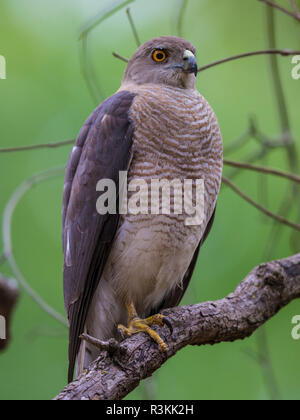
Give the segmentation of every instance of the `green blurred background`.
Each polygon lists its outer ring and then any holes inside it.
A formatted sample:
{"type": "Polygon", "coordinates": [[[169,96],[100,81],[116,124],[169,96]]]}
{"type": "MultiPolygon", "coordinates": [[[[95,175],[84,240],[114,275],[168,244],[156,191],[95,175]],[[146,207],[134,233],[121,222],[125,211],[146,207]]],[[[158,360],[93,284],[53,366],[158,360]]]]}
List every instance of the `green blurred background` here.
{"type": "MultiPolygon", "coordinates": [[[[7,59],[7,80],[0,80],[0,148],[52,142],[74,138],[96,104],[91,98],[80,69],[78,49],[78,33],[83,24],[111,4],[112,0],[0,0],[0,53],[7,59]]],[[[128,397],[134,399],[270,399],[278,393],[281,399],[300,399],[300,342],[291,339],[292,317],[300,313],[298,300],[283,310],[267,324],[264,330],[245,341],[198,348],[185,348],[163,366],[147,384],[143,384],[128,397]],[[259,363],[254,356],[261,350],[268,356],[266,363],[259,363]],[[267,347],[261,344],[267,338],[267,347]]],[[[221,193],[214,230],[201,253],[192,284],[183,302],[187,304],[222,298],[233,290],[251,269],[264,260],[286,257],[298,251],[296,237],[292,248],[290,229],[284,227],[271,246],[271,252],[265,253],[274,225],[224,186],[221,193]]],[[[67,330],[44,312],[23,292],[12,325],[13,339],[8,350],[0,356],[0,399],[51,399],[66,385],[67,357],[67,330]]],[[[61,177],[36,187],[28,193],[17,208],[13,225],[13,242],[16,259],[30,285],[63,315],[61,227],[61,201],[63,181],[61,177]]],[[[226,147],[246,130],[250,115],[256,116],[260,129],[269,136],[277,136],[280,132],[279,122],[268,57],[261,56],[225,64],[199,74],[198,88],[213,106],[218,116],[226,147]]],[[[183,35],[196,45],[200,65],[234,54],[266,48],[265,6],[254,0],[189,0],[183,24],[183,35]]],[[[120,84],[124,63],[112,57],[112,50],[129,57],[136,47],[124,8],[91,32],[89,40],[89,55],[104,98],[114,93],[120,84]]],[[[35,173],[58,166],[65,165],[71,146],[61,148],[0,155],[0,213],[13,192],[22,181],[35,173]]],[[[155,36],[176,34],[176,17],[181,2],[176,0],[135,0],[131,9],[141,40],[145,41],[155,36]]],[[[268,177],[267,188],[260,175],[242,171],[234,181],[258,201],[268,191],[267,206],[276,212],[288,186],[287,182],[268,177]]],[[[291,78],[291,58],[279,57],[280,72],[287,100],[292,129],[299,149],[300,120],[299,116],[300,82],[291,78]]],[[[300,24],[276,11],[276,35],[279,48],[300,49],[300,24]]],[[[263,163],[289,170],[285,151],[277,148],[263,163]]],[[[254,140],[230,157],[244,161],[258,146],[254,140]]],[[[2,264],[0,272],[11,275],[8,265],[2,264]]],[[[296,219],[296,207],[288,217],[296,219]]],[[[280,3],[289,7],[290,2],[285,0],[280,3]]]]}

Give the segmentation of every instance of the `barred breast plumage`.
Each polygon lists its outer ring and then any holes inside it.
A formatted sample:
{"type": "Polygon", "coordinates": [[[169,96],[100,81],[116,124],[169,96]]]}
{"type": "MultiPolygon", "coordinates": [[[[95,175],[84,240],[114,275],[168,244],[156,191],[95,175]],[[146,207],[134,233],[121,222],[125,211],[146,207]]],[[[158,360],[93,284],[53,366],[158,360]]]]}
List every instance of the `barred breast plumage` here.
{"type": "Polygon", "coordinates": [[[190,89],[185,90],[177,88],[148,84],[144,85],[124,84],[121,89],[136,94],[129,116],[133,121],[136,128],[134,135],[134,151],[127,182],[137,179],[144,179],[149,186],[152,179],[203,179],[205,188],[205,201],[204,222],[199,226],[186,226],[184,222],[186,214],[167,214],[159,215],[143,214],[137,215],[127,214],[122,216],[112,250],[90,310],[87,325],[88,331],[91,335],[104,339],[112,337],[112,331],[117,323],[125,323],[127,315],[120,302],[133,301],[139,314],[146,317],[159,304],[167,293],[181,282],[215,208],[222,175],[222,140],[218,124],[212,109],[206,101],[196,90],[190,89]],[[109,295],[110,299],[102,299],[103,294],[109,295]]]}

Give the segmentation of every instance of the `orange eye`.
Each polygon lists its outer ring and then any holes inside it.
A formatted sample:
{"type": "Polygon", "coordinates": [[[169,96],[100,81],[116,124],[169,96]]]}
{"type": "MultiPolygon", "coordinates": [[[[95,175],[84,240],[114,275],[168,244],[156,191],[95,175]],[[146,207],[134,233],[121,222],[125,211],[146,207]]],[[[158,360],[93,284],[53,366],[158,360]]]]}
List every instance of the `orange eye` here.
{"type": "Polygon", "coordinates": [[[167,56],[166,52],[162,50],[159,49],[155,51],[154,52],[152,56],[153,60],[157,62],[162,62],[166,60],[167,56]]]}

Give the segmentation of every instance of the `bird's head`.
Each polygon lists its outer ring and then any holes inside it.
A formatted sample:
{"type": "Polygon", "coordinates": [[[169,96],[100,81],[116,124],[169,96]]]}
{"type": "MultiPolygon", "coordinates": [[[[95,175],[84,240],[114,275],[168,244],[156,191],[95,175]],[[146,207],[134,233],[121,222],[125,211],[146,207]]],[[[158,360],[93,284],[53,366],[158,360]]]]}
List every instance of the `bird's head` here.
{"type": "Polygon", "coordinates": [[[143,84],[150,83],[167,85],[178,88],[189,89],[195,88],[197,72],[198,68],[195,56],[196,52],[195,48],[190,42],[178,37],[165,36],[156,38],[149,41],[142,45],[134,54],[127,65],[122,83],[130,83],[143,84]]]}

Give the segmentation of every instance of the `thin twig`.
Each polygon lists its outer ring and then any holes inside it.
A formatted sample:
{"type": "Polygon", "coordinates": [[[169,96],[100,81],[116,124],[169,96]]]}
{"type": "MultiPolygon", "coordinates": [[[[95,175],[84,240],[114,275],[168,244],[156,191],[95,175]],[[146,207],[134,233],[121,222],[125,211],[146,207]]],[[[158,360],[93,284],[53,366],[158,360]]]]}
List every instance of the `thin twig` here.
{"type": "Polygon", "coordinates": [[[270,211],[252,199],[232,183],[228,178],[224,177],[223,178],[223,182],[227,185],[236,193],[246,201],[250,204],[269,217],[273,219],[282,224],[284,224],[298,231],[300,231],[300,225],[292,222],[270,211]]]}
{"type": "Polygon", "coordinates": [[[47,313],[68,328],[68,324],[65,318],[58,313],[43,300],[31,287],[27,282],[21,272],[16,262],[13,252],[11,228],[12,230],[12,219],[16,208],[23,196],[36,185],[44,181],[60,176],[64,173],[65,168],[58,168],[49,170],[37,175],[33,176],[22,183],[13,194],[9,200],[5,208],[2,224],[2,228],[4,252],[5,257],[16,279],[24,289],[29,296],[47,313]]]}
{"type": "Polygon", "coordinates": [[[91,31],[97,26],[108,18],[115,14],[115,13],[134,1],[136,0],[123,0],[119,1],[103,11],[103,10],[99,13],[81,29],[79,37],[79,53],[81,69],[83,75],[94,103],[98,104],[104,97],[98,85],[97,79],[91,66],[90,61],[88,55],[88,36],[91,31]]]}
{"type": "Polygon", "coordinates": [[[100,102],[101,98],[104,99],[103,95],[101,93],[97,83],[96,78],[92,69],[88,55],[88,36],[85,32],[80,39],[79,44],[79,58],[81,70],[83,76],[87,86],[91,97],[94,103],[97,104],[100,102]]]}
{"type": "Polygon", "coordinates": [[[87,342],[92,345],[101,350],[104,350],[112,353],[120,349],[120,343],[114,339],[112,337],[110,340],[106,341],[100,340],[93,337],[85,333],[80,336],[80,339],[87,342]]]}
{"type": "MultiPolygon", "coordinates": [[[[274,90],[278,111],[278,118],[281,128],[281,133],[285,147],[290,171],[294,173],[299,173],[299,168],[298,153],[295,142],[292,135],[287,103],[280,75],[279,64],[276,56],[271,56],[269,57],[274,90]]],[[[299,203],[299,196],[300,190],[295,184],[289,188],[282,201],[278,213],[287,218],[294,206],[294,205],[299,203]]],[[[266,6],[266,27],[268,43],[268,47],[272,48],[276,48],[276,32],[274,14],[274,9],[266,6]]],[[[275,246],[279,241],[279,236],[281,233],[281,226],[275,225],[271,233],[268,243],[269,250],[264,257],[271,258],[275,246]]]]}
{"type": "Polygon", "coordinates": [[[300,55],[300,50],[294,51],[296,50],[280,49],[270,49],[268,50],[255,51],[253,52],[245,53],[233,56],[220,60],[214,62],[199,68],[198,71],[199,72],[206,70],[215,66],[239,59],[244,58],[261,55],[278,55],[287,56],[296,55],[300,55]]]}
{"type": "Polygon", "coordinates": [[[124,62],[126,63],[130,62],[128,61],[130,60],[122,56],[116,52],[114,52],[112,53],[115,58],[119,59],[124,62]]]}
{"type": "Polygon", "coordinates": [[[179,37],[183,37],[183,22],[184,18],[188,3],[188,0],[181,0],[181,4],[179,10],[177,21],[177,33],[179,37]]]}
{"type": "MultiPolygon", "coordinates": [[[[260,132],[257,126],[253,117],[251,117],[249,121],[249,125],[246,131],[235,141],[228,146],[224,148],[224,154],[227,155],[236,151],[245,145],[251,139],[258,141],[261,148],[253,154],[253,153],[249,156],[244,158],[245,163],[249,163],[250,164],[261,160],[265,158],[271,149],[282,147],[286,147],[286,139],[282,136],[278,139],[272,139],[260,132]]],[[[240,169],[230,172],[229,178],[231,179],[237,175],[240,171],[240,169]]]]}
{"type": "Polygon", "coordinates": [[[265,166],[259,166],[248,163],[232,161],[227,159],[224,159],[224,163],[225,165],[237,168],[249,170],[280,177],[290,180],[297,183],[300,183],[300,176],[298,176],[294,174],[287,173],[277,169],[264,167],[265,166]]]}
{"type": "MultiPolygon", "coordinates": [[[[259,150],[257,150],[253,153],[252,153],[248,156],[244,158],[244,162],[251,164],[261,161],[265,158],[269,151],[265,146],[261,146],[259,150]]],[[[241,172],[241,169],[234,169],[228,176],[228,178],[232,180],[235,177],[241,172]]]]}
{"type": "Polygon", "coordinates": [[[0,148],[0,153],[6,153],[17,152],[30,151],[39,149],[50,148],[56,148],[68,145],[73,144],[75,140],[73,138],[72,140],[68,140],[55,143],[49,143],[33,145],[17,147],[9,148],[0,148]]]}
{"type": "Polygon", "coordinates": [[[291,3],[294,10],[295,11],[295,15],[299,17],[300,20],[300,12],[295,2],[295,0],[291,0],[291,3]]]}
{"type": "MultiPolygon", "coordinates": [[[[252,359],[256,363],[260,366],[262,373],[269,391],[271,399],[276,401],[281,399],[280,396],[272,365],[270,362],[269,348],[266,337],[257,337],[257,344],[260,350],[255,351],[250,348],[243,349],[243,353],[252,359]]],[[[265,335],[265,326],[264,324],[258,332],[263,332],[265,335]]]]}
{"type": "Polygon", "coordinates": [[[141,43],[136,27],[133,19],[131,13],[129,6],[126,10],[126,14],[127,14],[130,25],[135,39],[136,43],[138,47],[142,44],[141,43]]]}
{"type": "Polygon", "coordinates": [[[102,10],[88,22],[84,25],[80,31],[79,37],[79,41],[83,37],[87,35],[97,26],[107,19],[112,16],[117,12],[131,3],[132,3],[136,0],[123,0],[115,2],[112,6],[110,6],[103,11],[104,10],[102,10]]]}
{"type": "Polygon", "coordinates": [[[224,154],[227,155],[231,154],[231,153],[235,152],[245,145],[247,143],[251,136],[252,135],[250,127],[248,127],[244,133],[237,139],[227,146],[224,146],[224,154]]]}
{"type": "Polygon", "coordinates": [[[33,342],[42,336],[50,338],[65,338],[66,336],[66,332],[65,328],[61,328],[61,326],[57,327],[49,327],[45,325],[37,325],[29,330],[25,335],[26,340],[33,342]]]}
{"type": "Polygon", "coordinates": [[[299,22],[300,22],[300,16],[295,13],[292,12],[279,5],[274,2],[270,0],[258,0],[263,3],[264,3],[269,6],[273,8],[275,8],[279,10],[284,13],[293,18],[299,22]]]}
{"type": "Polygon", "coordinates": [[[260,364],[267,387],[269,391],[271,400],[276,401],[281,400],[279,388],[274,371],[272,364],[271,359],[270,351],[266,333],[266,326],[264,325],[258,332],[257,336],[258,352],[261,356],[260,360],[260,364]]]}
{"type": "MultiPolygon", "coordinates": [[[[292,170],[295,172],[297,171],[297,158],[295,152],[295,145],[291,138],[291,130],[287,106],[287,102],[285,96],[281,80],[278,61],[276,55],[271,55],[269,58],[271,69],[271,73],[273,81],[274,89],[277,101],[278,113],[279,119],[281,126],[281,134],[287,147],[290,160],[293,166],[292,170]]],[[[274,16],[274,10],[267,8],[266,13],[267,26],[268,44],[271,49],[276,49],[276,40],[274,16]]]]}

